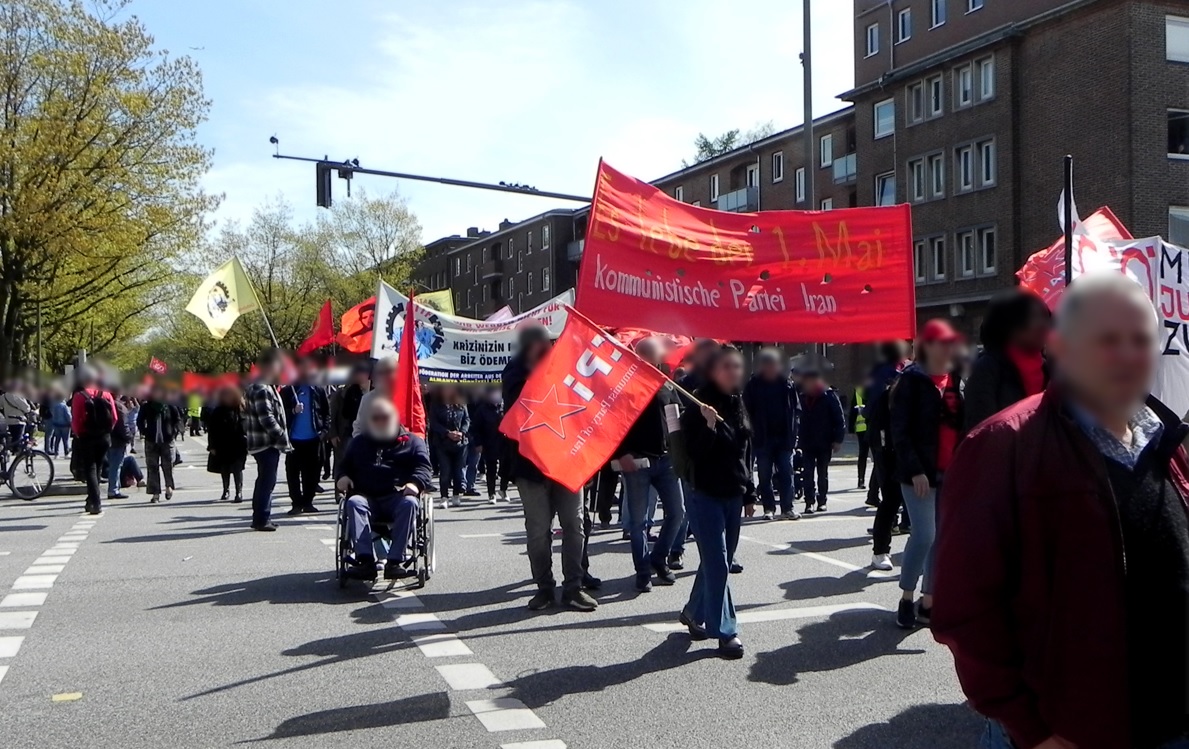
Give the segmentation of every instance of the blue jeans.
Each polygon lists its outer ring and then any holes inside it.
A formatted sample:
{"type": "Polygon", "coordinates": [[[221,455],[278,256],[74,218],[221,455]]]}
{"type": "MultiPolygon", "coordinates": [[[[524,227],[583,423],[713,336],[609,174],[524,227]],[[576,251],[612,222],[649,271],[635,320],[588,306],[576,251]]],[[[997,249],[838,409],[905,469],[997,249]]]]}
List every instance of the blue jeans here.
{"type": "Polygon", "coordinates": [[[442,448],[438,450],[439,470],[439,484],[440,494],[443,499],[449,497],[452,487],[455,498],[461,496],[463,488],[466,453],[465,448],[442,448]]]}
{"type": "Polygon", "coordinates": [[[685,511],[683,495],[669,456],[652,458],[650,467],[623,474],[624,484],[624,497],[621,512],[625,529],[629,536],[635,569],[638,575],[651,575],[651,564],[660,565],[664,563],[685,518],[685,511]],[[652,500],[653,488],[664,510],[664,518],[660,533],[650,558],[647,546],[647,531],[655,505],[652,500]]]}
{"type": "MultiPolygon", "coordinates": [[[[980,749],[1017,749],[1002,725],[996,721],[988,719],[979,745],[980,749]]],[[[1189,749],[1189,739],[1179,739],[1165,745],[1160,749],[1189,749]]]]}
{"type": "Polygon", "coordinates": [[[49,434],[49,452],[56,455],[60,452],[64,455],[68,456],[70,452],[70,426],[51,426],[49,434]]]}
{"type": "Polygon", "coordinates": [[[759,492],[764,512],[769,514],[776,511],[776,503],[773,490],[773,477],[776,482],[776,492],[779,496],[779,508],[782,513],[791,512],[793,507],[793,451],[780,448],[774,445],[755,448],[755,456],[758,464],[759,482],[759,492]]]}
{"type": "Polygon", "coordinates": [[[277,481],[277,475],[281,452],[276,448],[269,448],[253,455],[256,463],[258,472],[254,485],[252,497],[252,525],[257,527],[265,525],[270,521],[272,505],[272,494],[277,481]]]}
{"type": "Polygon", "coordinates": [[[474,492],[475,490],[478,469],[478,465],[482,456],[480,452],[480,447],[476,444],[472,443],[468,445],[466,453],[464,490],[468,492],[474,492]]]}
{"type": "Polygon", "coordinates": [[[127,448],[127,445],[121,444],[118,445],[114,444],[109,447],[107,455],[108,471],[108,495],[110,497],[118,493],[120,488],[120,475],[127,448]]]}
{"type": "Polygon", "coordinates": [[[915,591],[919,580],[923,577],[921,592],[927,595],[931,593],[934,561],[934,544],[937,528],[937,504],[938,488],[930,488],[924,496],[918,496],[911,484],[903,484],[902,488],[903,500],[911,522],[912,529],[903,555],[900,587],[902,591],[915,591]]]}
{"type": "Polygon", "coordinates": [[[393,538],[388,551],[388,560],[404,562],[418,510],[418,501],[414,498],[398,493],[370,500],[364,496],[354,495],[345,500],[345,523],[347,536],[351,541],[357,558],[361,556],[374,556],[374,551],[371,521],[373,516],[377,521],[390,524],[393,538]]]}
{"type": "Polygon", "coordinates": [[[724,499],[701,494],[695,490],[686,495],[686,509],[699,551],[700,561],[685,612],[690,619],[705,626],[709,636],[723,639],[737,635],[737,621],[729,584],[729,566],[739,539],[743,504],[742,495],[724,499]]]}

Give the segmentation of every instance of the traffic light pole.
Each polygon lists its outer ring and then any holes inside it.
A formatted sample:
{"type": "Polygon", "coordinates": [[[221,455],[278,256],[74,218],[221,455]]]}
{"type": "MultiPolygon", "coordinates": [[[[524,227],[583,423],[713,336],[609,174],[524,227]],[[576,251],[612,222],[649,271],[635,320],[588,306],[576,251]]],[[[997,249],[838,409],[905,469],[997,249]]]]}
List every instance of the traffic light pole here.
{"type": "Polygon", "coordinates": [[[316,164],[317,172],[318,204],[323,207],[331,207],[331,172],[336,170],[341,178],[350,180],[354,174],[360,174],[430,182],[447,185],[512,193],[529,196],[585,203],[590,203],[591,197],[539,190],[530,187],[502,184],[492,184],[473,181],[364,168],[353,162],[335,162],[323,159],[287,155],[276,153],[273,158],[307,162],[316,164]]]}

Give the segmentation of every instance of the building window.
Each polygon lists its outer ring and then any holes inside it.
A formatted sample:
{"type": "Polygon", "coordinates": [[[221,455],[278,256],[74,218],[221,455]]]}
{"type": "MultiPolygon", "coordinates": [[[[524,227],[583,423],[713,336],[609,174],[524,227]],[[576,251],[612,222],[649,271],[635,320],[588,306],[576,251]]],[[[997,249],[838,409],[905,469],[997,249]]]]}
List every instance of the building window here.
{"type": "Polygon", "coordinates": [[[970,64],[957,69],[955,72],[955,108],[970,107],[973,103],[974,94],[973,83],[973,70],[970,64]]]}
{"type": "Polygon", "coordinates": [[[928,159],[929,178],[931,197],[936,198],[943,197],[945,193],[944,166],[944,155],[940,153],[931,155],[928,159]]]}
{"type": "Polygon", "coordinates": [[[1168,241],[1173,244],[1185,247],[1189,247],[1189,207],[1170,206],[1169,211],[1169,222],[1168,241]]]}
{"type": "Polygon", "coordinates": [[[820,201],[820,210],[824,211],[828,211],[833,210],[833,198],[827,198],[820,201]]]}
{"type": "Polygon", "coordinates": [[[970,191],[974,187],[974,179],[973,150],[971,146],[964,146],[956,149],[955,156],[957,175],[957,183],[956,188],[958,192],[970,191]]]}
{"type": "Polygon", "coordinates": [[[490,297],[490,286],[484,283],[482,290],[482,301],[487,302],[490,297]]]}
{"type": "Polygon", "coordinates": [[[834,159],[833,138],[832,133],[821,137],[819,144],[820,158],[820,167],[825,168],[832,166],[834,159]]]}
{"type": "Polygon", "coordinates": [[[782,150],[772,154],[772,182],[777,183],[783,181],[784,175],[784,158],[782,150]]]}
{"type": "Polygon", "coordinates": [[[866,29],[866,56],[871,57],[879,53],[879,23],[869,25],[866,29]]]}
{"type": "Polygon", "coordinates": [[[528,231],[526,238],[526,254],[531,254],[534,248],[534,244],[533,231],[528,231]]]}
{"type": "Polygon", "coordinates": [[[473,307],[472,289],[468,288],[466,291],[466,307],[469,308],[473,307]]]}
{"type": "Polygon", "coordinates": [[[746,169],[746,187],[758,187],[759,183],[759,172],[760,168],[758,164],[749,164],[746,169]]]}
{"type": "Polygon", "coordinates": [[[946,23],[946,7],[948,0],[931,0],[931,28],[936,28],[946,23]]]}
{"type": "Polygon", "coordinates": [[[929,117],[939,117],[943,112],[944,87],[943,76],[939,75],[931,78],[927,80],[928,94],[928,113],[929,117]]]}
{"type": "Polygon", "coordinates": [[[1189,63],[1189,18],[1170,16],[1166,16],[1166,57],[1168,61],[1189,63]]]}
{"type": "Polygon", "coordinates": [[[526,294],[531,295],[534,291],[534,274],[531,270],[527,275],[526,288],[526,294]]]}
{"type": "Polygon", "coordinates": [[[902,43],[912,38],[912,13],[911,8],[900,10],[897,17],[898,33],[898,43],[902,43]]]}
{"type": "Polygon", "coordinates": [[[968,0],[967,4],[968,6],[967,13],[972,13],[976,11],[981,10],[984,6],[984,0],[968,0]]]}
{"type": "Polygon", "coordinates": [[[508,281],[508,295],[507,297],[509,301],[515,298],[515,277],[510,277],[508,281]]]}
{"type": "Polygon", "coordinates": [[[472,256],[468,253],[466,256],[466,273],[472,273],[473,265],[472,260],[472,256]]]}
{"type": "Polygon", "coordinates": [[[994,274],[997,263],[997,234],[995,228],[985,228],[978,231],[979,267],[979,272],[983,274],[994,274]]]}
{"type": "Polygon", "coordinates": [[[946,280],[946,263],[945,236],[934,237],[929,240],[930,252],[931,272],[930,279],[934,281],[946,280]]]}
{"type": "Polygon", "coordinates": [[[709,177],[710,201],[715,203],[719,198],[719,174],[714,174],[709,177]]]}
{"type": "Polygon", "coordinates": [[[523,273],[524,265],[524,255],[517,255],[517,273],[523,273]]]}
{"type": "Polygon", "coordinates": [[[980,165],[981,169],[980,182],[981,186],[991,186],[995,184],[996,180],[997,164],[995,143],[992,139],[978,144],[980,159],[980,165]]]}
{"type": "Polygon", "coordinates": [[[806,199],[806,168],[798,168],[795,173],[795,186],[796,202],[804,202],[806,199]]]}
{"type": "Polygon", "coordinates": [[[906,91],[907,103],[907,108],[906,119],[908,124],[919,122],[924,119],[925,106],[924,102],[925,96],[925,90],[923,82],[919,82],[908,87],[906,91]]]}
{"type": "Polygon", "coordinates": [[[461,258],[456,256],[454,266],[454,276],[459,278],[462,274],[461,267],[461,258]]]}
{"type": "Polygon", "coordinates": [[[1168,110],[1168,154],[1170,158],[1189,159],[1189,111],[1183,110],[1168,110]]]}
{"type": "Polygon", "coordinates": [[[541,292],[547,292],[550,290],[550,272],[549,268],[543,268],[541,272],[541,292]]]}
{"type": "Polygon", "coordinates": [[[550,228],[548,224],[542,226],[541,233],[541,249],[548,249],[550,245],[550,228]]]}
{"type": "Polygon", "coordinates": [[[956,238],[957,242],[958,266],[959,276],[963,278],[969,278],[975,275],[976,254],[975,249],[975,235],[973,231],[965,231],[957,234],[956,238]]]}
{"type": "Polygon", "coordinates": [[[684,201],[684,191],[683,186],[677,186],[674,192],[674,196],[677,201],[684,201]]]}
{"type": "Polygon", "coordinates": [[[895,204],[896,200],[896,193],[895,172],[889,172],[875,177],[875,206],[890,206],[895,204]]]}
{"type": "Polygon", "coordinates": [[[925,200],[926,196],[926,185],[925,164],[923,159],[914,159],[908,163],[908,170],[910,178],[911,192],[911,201],[918,202],[925,200]]]}
{"type": "Polygon", "coordinates": [[[980,101],[989,99],[994,97],[995,89],[995,73],[994,58],[990,57],[980,60],[977,64],[979,75],[979,92],[978,94],[980,101]]]}
{"type": "Polygon", "coordinates": [[[888,136],[893,134],[895,129],[895,108],[893,98],[874,105],[874,136],[876,139],[888,136]]]}
{"type": "Polygon", "coordinates": [[[915,278],[916,284],[922,284],[927,280],[926,263],[926,254],[925,250],[926,246],[924,241],[917,241],[914,245],[914,258],[915,278]]]}
{"type": "Polygon", "coordinates": [[[480,262],[484,263],[488,262],[489,258],[489,248],[485,247],[481,251],[481,258],[480,262]]]}

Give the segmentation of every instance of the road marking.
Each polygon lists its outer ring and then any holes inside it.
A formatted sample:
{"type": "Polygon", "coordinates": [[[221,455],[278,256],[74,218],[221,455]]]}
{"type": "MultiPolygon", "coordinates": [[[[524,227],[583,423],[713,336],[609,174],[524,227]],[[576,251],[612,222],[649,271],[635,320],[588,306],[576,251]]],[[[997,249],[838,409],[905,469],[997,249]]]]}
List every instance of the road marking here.
{"type": "Polygon", "coordinates": [[[458,691],[488,689],[504,687],[504,683],[497,678],[485,665],[475,663],[437,666],[436,669],[446,681],[450,689],[458,691]]]}
{"type": "Polygon", "coordinates": [[[563,741],[554,739],[548,740],[510,743],[501,745],[500,749],[567,749],[567,745],[563,741]]]}
{"type": "Polygon", "coordinates": [[[0,658],[10,658],[15,656],[19,650],[24,639],[24,636],[2,636],[0,639],[0,658]]]}
{"type": "Polygon", "coordinates": [[[396,624],[403,629],[410,631],[421,631],[442,630],[446,630],[446,625],[437,618],[437,616],[431,613],[414,613],[412,614],[404,614],[397,617],[396,624]]]}
{"type": "Polygon", "coordinates": [[[490,533],[468,534],[460,534],[459,537],[465,539],[491,538],[510,537],[524,537],[528,534],[524,532],[507,532],[505,533],[490,533]]]}
{"type": "Polygon", "coordinates": [[[0,612],[0,629],[27,629],[31,627],[38,613],[37,611],[14,611],[12,612],[0,612]]]}
{"type": "Polygon", "coordinates": [[[82,693],[61,693],[52,696],[51,699],[54,702],[67,702],[80,700],[83,696],[82,693]]]}
{"type": "Polygon", "coordinates": [[[409,591],[391,591],[386,594],[382,593],[373,594],[372,597],[380,603],[382,607],[392,609],[423,608],[423,604],[415,594],[409,591]]]}
{"type": "Polygon", "coordinates": [[[453,633],[439,633],[412,637],[412,641],[421,651],[428,658],[474,655],[472,651],[453,633]]]}
{"type": "Polygon", "coordinates": [[[466,702],[467,706],[489,732],[546,728],[545,724],[520,700],[512,698],[498,698],[486,700],[475,700],[466,702]]]}
{"type": "Polygon", "coordinates": [[[76,551],[76,549],[50,549],[42,553],[41,557],[71,557],[76,551]]]}
{"type": "Polygon", "coordinates": [[[87,539],[88,533],[84,532],[73,532],[73,531],[65,534],[58,539],[58,542],[80,542],[87,539]]]}
{"type": "Polygon", "coordinates": [[[58,575],[26,575],[17,578],[12,587],[13,590],[46,589],[51,588],[58,575]]]}
{"type": "Polygon", "coordinates": [[[48,594],[44,592],[28,592],[26,593],[11,593],[4,597],[0,602],[0,607],[35,607],[44,604],[48,594]]]}
{"type": "Polygon", "coordinates": [[[7,556],[11,554],[13,552],[9,551],[0,551],[0,556],[7,556]]]}
{"type": "Polygon", "coordinates": [[[52,550],[78,550],[80,543],[78,542],[67,542],[65,543],[58,543],[50,549],[52,550]]]}
{"type": "Polygon", "coordinates": [[[5,676],[8,671],[9,666],[0,666],[0,682],[2,682],[5,676]]]}
{"type": "Polygon", "coordinates": [[[795,554],[847,570],[852,572],[867,571],[867,577],[874,579],[886,579],[898,576],[895,572],[868,571],[868,567],[856,565],[815,552],[810,551],[785,543],[773,543],[746,536],[740,536],[740,539],[766,546],[779,550],[791,551],[795,554]]]}
{"type": "Polygon", "coordinates": [[[337,544],[337,539],[321,539],[322,543],[329,546],[333,546],[337,544]]]}
{"type": "Polygon", "coordinates": [[[65,564],[55,564],[39,565],[35,564],[27,569],[24,574],[27,575],[50,574],[56,574],[61,572],[64,570],[65,564]]]}
{"type": "MultiPolygon", "coordinates": [[[[869,603],[855,603],[831,605],[741,612],[736,616],[739,624],[810,618],[825,618],[838,613],[857,611],[890,611],[885,607],[869,603]]],[[[670,623],[666,622],[641,625],[646,629],[659,633],[667,633],[685,631],[686,626],[677,622],[670,623]]]]}

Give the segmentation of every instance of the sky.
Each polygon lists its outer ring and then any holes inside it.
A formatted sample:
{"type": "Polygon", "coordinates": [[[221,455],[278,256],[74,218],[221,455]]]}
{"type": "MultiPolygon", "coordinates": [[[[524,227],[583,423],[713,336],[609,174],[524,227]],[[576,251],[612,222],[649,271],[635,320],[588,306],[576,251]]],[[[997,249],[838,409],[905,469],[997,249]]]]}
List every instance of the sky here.
{"type": "MultiPolygon", "coordinates": [[[[162,49],[198,60],[212,108],[198,138],[215,152],[205,188],[224,197],[215,224],[248,220],[256,207],[280,197],[292,205],[299,220],[316,215],[313,165],[273,159],[269,136],[278,136],[282,154],[359,160],[363,167],[486,182],[510,181],[561,193],[589,195],[600,156],[621,171],[650,180],[679,169],[699,131],[713,135],[770,121],[784,129],[802,122],[801,4],[795,0],[263,0],[133,0],[128,12],[141,18],[162,49]]],[[[398,189],[422,224],[424,242],[476,227],[494,229],[502,219],[519,220],[572,203],[380,177],[356,176],[353,188],[376,194],[398,189]]],[[[853,6],[850,0],[815,0],[813,13],[815,117],[843,107],[836,95],[850,88],[853,80],[853,6]]],[[[345,200],[345,182],[334,180],[335,201],[345,200]]]]}

